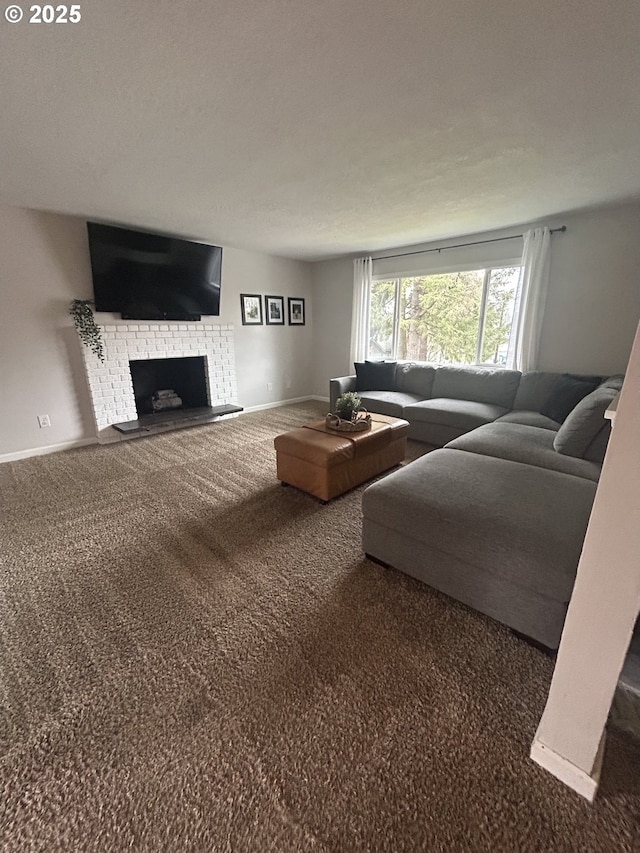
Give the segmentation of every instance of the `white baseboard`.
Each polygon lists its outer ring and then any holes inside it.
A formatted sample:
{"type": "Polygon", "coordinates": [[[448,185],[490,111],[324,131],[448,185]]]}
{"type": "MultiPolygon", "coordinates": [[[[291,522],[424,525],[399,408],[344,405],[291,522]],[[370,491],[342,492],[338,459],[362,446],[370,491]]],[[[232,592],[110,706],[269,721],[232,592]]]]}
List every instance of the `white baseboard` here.
{"type": "Polygon", "coordinates": [[[243,413],[248,413],[299,403],[311,400],[328,401],[328,398],[307,395],[305,396],[277,401],[249,407],[244,407],[243,413]]]}
{"type": "MultiPolygon", "coordinates": [[[[121,436],[97,439],[97,437],[77,440],[38,448],[32,448],[10,453],[0,454],[0,464],[52,453],[93,444],[112,444],[123,440],[121,436]]],[[[244,408],[242,413],[247,413],[313,400],[329,403],[329,397],[307,395],[305,396],[244,408]]]]}
{"type": "Polygon", "coordinates": [[[534,739],[530,753],[531,759],[587,800],[593,802],[599,785],[604,749],[605,733],[603,732],[591,775],[578,767],[537,739],[534,739]]]}
{"type": "Polygon", "coordinates": [[[82,439],[36,448],[31,448],[20,451],[4,454],[0,454],[0,464],[19,460],[32,457],[54,453],[61,451],[80,447],[95,444],[97,443],[97,438],[92,438],[82,439]]]}

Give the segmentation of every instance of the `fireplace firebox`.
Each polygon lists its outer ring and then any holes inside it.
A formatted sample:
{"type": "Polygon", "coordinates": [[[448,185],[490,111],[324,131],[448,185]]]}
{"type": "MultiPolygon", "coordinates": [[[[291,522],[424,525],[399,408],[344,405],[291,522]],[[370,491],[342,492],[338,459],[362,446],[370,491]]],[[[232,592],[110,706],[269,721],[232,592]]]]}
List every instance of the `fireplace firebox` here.
{"type": "Polygon", "coordinates": [[[129,361],[137,413],[139,417],[165,410],[204,408],[209,404],[205,360],[203,356],[135,360],[129,361]]]}

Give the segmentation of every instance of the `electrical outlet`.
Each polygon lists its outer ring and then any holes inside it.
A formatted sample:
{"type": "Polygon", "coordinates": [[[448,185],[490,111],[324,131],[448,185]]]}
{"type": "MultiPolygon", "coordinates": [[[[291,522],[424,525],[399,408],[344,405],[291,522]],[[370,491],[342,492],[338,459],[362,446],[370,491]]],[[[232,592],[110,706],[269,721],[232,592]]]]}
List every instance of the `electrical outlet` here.
{"type": "Polygon", "coordinates": [[[50,418],[48,414],[38,415],[38,421],[40,428],[50,427],[51,423],[50,418]]]}
{"type": "Polygon", "coordinates": [[[269,391],[273,391],[273,383],[269,382],[268,384],[267,382],[267,390],[269,391]]]}

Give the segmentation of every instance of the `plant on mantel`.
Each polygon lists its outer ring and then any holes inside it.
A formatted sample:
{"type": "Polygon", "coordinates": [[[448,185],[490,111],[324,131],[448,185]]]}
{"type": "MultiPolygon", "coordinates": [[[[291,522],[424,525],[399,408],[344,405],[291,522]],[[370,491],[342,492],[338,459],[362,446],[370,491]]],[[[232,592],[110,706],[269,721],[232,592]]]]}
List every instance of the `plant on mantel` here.
{"type": "Polygon", "coordinates": [[[94,301],[89,299],[74,299],[70,306],[69,313],[72,317],[79,337],[82,343],[96,355],[101,362],[105,361],[103,342],[100,329],[96,323],[93,311],[94,301]]]}

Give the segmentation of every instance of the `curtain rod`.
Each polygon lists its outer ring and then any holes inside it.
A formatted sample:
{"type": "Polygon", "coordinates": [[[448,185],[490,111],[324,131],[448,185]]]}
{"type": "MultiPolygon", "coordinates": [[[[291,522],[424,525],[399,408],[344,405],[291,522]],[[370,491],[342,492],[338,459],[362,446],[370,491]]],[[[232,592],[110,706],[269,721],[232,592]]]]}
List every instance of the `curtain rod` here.
{"type": "MultiPolygon", "coordinates": [[[[459,248],[520,238],[525,236],[522,234],[516,234],[510,236],[477,241],[430,249],[396,254],[371,258],[373,261],[411,256],[414,255],[445,251],[451,249],[459,248]]],[[[568,226],[563,226],[550,230],[550,234],[566,232],[568,226]]]]}

